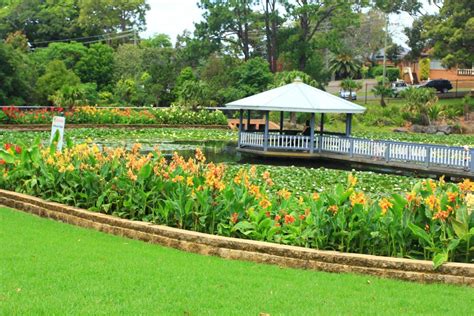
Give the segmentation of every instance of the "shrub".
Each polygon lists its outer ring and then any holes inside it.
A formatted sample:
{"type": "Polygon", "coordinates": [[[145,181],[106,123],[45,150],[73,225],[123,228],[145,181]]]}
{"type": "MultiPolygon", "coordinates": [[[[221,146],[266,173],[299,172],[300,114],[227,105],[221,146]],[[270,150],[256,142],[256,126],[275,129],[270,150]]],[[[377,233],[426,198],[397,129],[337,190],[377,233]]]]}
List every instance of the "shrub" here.
{"type": "Polygon", "coordinates": [[[427,88],[414,88],[412,87],[402,91],[401,95],[406,99],[406,104],[403,110],[410,113],[414,117],[421,116],[421,123],[424,125],[429,125],[431,122],[429,117],[438,117],[441,111],[441,110],[436,104],[438,100],[435,89],[427,88]]]}
{"type": "Polygon", "coordinates": [[[420,76],[420,80],[426,80],[429,78],[430,72],[430,59],[428,58],[424,58],[420,60],[419,64],[420,76]]]}
{"type": "MultiPolygon", "coordinates": [[[[400,70],[399,68],[391,67],[386,67],[386,76],[390,82],[393,82],[400,78],[400,70]]],[[[378,66],[373,68],[372,69],[372,73],[373,77],[382,76],[383,76],[383,66],[378,66]]]]}

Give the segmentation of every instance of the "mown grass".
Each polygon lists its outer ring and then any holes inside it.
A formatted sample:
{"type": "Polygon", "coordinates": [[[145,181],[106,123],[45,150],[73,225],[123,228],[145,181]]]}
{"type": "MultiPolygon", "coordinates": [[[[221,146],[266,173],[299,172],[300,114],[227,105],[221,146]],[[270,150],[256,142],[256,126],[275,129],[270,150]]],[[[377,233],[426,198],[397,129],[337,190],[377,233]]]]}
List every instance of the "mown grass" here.
{"type": "Polygon", "coordinates": [[[356,315],[379,314],[437,314],[466,315],[472,313],[474,288],[436,284],[429,285],[348,274],[337,274],[281,268],[275,266],[228,260],[191,254],[150,244],[109,235],[40,218],[6,208],[0,208],[0,310],[3,315],[106,314],[203,315],[257,315],[261,312],[283,315],[346,314],[356,315]]]}

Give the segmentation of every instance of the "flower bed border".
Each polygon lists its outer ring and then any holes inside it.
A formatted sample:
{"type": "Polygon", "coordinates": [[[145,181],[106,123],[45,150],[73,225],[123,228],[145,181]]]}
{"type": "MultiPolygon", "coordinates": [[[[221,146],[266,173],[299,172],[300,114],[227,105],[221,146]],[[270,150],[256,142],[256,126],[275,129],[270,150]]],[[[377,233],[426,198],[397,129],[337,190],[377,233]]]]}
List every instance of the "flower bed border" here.
{"type": "Polygon", "coordinates": [[[373,275],[383,277],[430,283],[436,282],[471,286],[474,287],[474,264],[456,263],[448,263],[435,270],[431,261],[397,258],[319,250],[293,246],[219,236],[185,230],[143,222],[129,220],[48,201],[27,195],[0,189],[0,204],[32,214],[107,233],[145,241],[194,253],[217,256],[222,258],[243,260],[261,263],[272,264],[286,267],[310,269],[331,272],[346,272],[373,275]]]}
{"type": "MultiPolygon", "coordinates": [[[[131,129],[154,128],[188,128],[211,129],[230,129],[228,125],[198,125],[176,124],[66,124],[65,127],[66,129],[89,128],[122,128],[131,129]]],[[[0,130],[17,131],[47,131],[51,130],[51,124],[0,124],[0,130]]]]}

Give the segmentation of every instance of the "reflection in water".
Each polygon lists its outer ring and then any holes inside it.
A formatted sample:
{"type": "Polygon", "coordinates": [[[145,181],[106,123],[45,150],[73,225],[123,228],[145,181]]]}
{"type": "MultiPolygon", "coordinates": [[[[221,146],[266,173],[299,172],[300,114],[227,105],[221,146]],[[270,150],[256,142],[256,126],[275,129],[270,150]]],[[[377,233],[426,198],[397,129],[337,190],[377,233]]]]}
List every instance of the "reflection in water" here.
{"type": "MultiPolygon", "coordinates": [[[[142,146],[142,152],[146,153],[151,151],[157,146],[165,157],[170,158],[175,152],[187,159],[194,156],[196,148],[200,148],[207,158],[208,162],[236,164],[253,164],[283,166],[294,166],[312,168],[320,168],[322,167],[330,169],[370,171],[405,176],[417,176],[438,178],[436,175],[420,174],[410,171],[391,168],[383,166],[377,166],[322,159],[269,158],[250,155],[236,152],[236,142],[214,141],[164,141],[160,140],[155,142],[151,141],[141,142],[142,146]]],[[[130,140],[123,140],[114,142],[95,142],[100,146],[104,146],[113,147],[122,146],[130,149],[134,142],[130,140]]]]}

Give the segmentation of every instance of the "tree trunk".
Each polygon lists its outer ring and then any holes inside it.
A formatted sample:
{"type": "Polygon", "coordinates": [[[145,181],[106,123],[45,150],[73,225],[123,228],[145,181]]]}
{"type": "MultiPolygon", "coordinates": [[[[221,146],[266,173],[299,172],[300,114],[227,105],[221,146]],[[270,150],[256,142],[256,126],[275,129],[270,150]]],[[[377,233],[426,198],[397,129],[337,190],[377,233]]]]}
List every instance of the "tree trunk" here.
{"type": "Polygon", "coordinates": [[[384,95],[382,93],[381,96],[380,104],[382,107],[386,107],[386,103],[384,99],[384,95]]]}
{"type": "Polygon", "coordinates": [[[292,128],[296,128],[296,113],[294,112],[290,112],[290,127],[292,128]]]}

